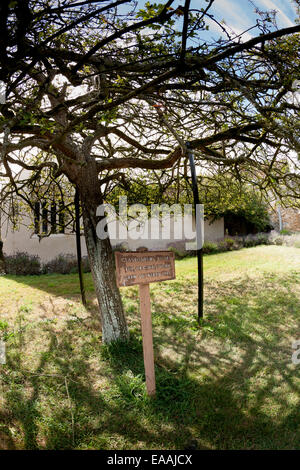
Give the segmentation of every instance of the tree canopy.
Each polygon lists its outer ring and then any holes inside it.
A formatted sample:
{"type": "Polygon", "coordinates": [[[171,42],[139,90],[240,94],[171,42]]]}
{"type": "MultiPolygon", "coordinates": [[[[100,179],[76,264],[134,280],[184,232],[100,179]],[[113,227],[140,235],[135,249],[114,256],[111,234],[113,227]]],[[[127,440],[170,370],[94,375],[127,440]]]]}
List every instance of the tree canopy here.
{"type": "Polygon", "coordinates": [[[5,196],[14,193],[30,204],[32,199],[15,168],[28,170],[30,185],[49,176],[56,181],[62,174],[77,188],[81,200],[87,244],[107,342],[127,334],[118,292],[115,285],[109,243],[96,240],[97,208],[116,184],[123,184],[142,174],[162,187],[188,174],[186,143],[194,150],[197,166],[202,174],[229,171],[237,178],[254,182],[262,188],[282,192],[285,197],[299,197],[299,104],[295,98],[296,86],[300,77],[299,56],[300,24],[279,30],[274,19],[269,13],[257,12],[255,35],[246,41],[241,34],[230,33],[210,11],[217,0],[202,2],[168,0],[159,4],[147,2],[141,7],[136,1],[118,0],[2,0],[0,7],[0,79],[6,84],[6,103],[0,105],[0,132],[3,138],[0,146],[1,176],[9,184],[2,189],[5,196]],[[223,35],[214,41],[207,37],[210,20],[216,23],[223,35]]]}
{"type": "Polygon", "coordinates": [[[291,172],[280,172],[275,162],[290,159],[290,149],[299,152],[299,106],[290,99],[293,85],[299,77],[299,26],[279,30],[265,20],[260,23],[261,34],[245,42],[239,37],[229,37],[212,42],[202,39],[213,2],[208,2],[205,8],[192,9],[190,1],[176,7],[173,0],[160,5],[147,2],[141,10],[135,3],[122,0],[114,2],[92,1],[5,1],[0,5],[2,37],[0,53],[1,72],[0,77],[7,85],[7,103],[1,107],[1,129],[7,137],[1,147],[5,176],[11,177],[10,165],[17,163],[30,170],[50,169],[56,175],[65,174],[76,183],[76,168],[92,159],[101,183],[128,178],[128,169],[163,171],[178,164],[178,171],[186,172],[184,142],[189,141],[200,168],[225,166],[236,169],[251,167],[255,173],[263,172],[267,184],[276,185],[276,178],[284,178],[287,184],[292,177],[291,172]],[[14,151],[31,150],[29,156],[14,151]]]}

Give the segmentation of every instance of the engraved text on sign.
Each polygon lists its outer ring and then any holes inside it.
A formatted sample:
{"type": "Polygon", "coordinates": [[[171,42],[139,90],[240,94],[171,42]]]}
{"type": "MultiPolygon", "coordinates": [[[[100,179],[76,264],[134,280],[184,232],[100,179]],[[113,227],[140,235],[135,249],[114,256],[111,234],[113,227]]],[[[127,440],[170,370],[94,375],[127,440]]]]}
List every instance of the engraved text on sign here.
{"type": "Polygon", "coordinates": [[[175,268],[174,253],[167,251],[153,251],[151,252],[115,252],[117,279],[117,283],[119,287],[136,285],[137,284],[147,284],[153,282],[157,282],[166,280],[175,279],[175,268]]]}

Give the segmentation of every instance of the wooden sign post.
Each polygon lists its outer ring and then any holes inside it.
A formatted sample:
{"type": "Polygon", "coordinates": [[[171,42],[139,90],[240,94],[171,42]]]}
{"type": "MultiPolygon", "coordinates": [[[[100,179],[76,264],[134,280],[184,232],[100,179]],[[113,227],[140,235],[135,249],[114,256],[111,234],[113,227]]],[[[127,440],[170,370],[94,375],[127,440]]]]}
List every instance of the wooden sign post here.
{"type": "Polygon", "coordinates": [[[155,395],[156,390],[155,379],[154,356],[153,346],[152,323],[151,313],[150,294],[150,289],[149,284],[140,284],[139,289],[140,305],[141,323],[143,343],[143,351],[146,382],[147,393],[151,396],[155,395]]]}
{"type": "Polygon", "coordinates": [[[119,287],[137,285],[139,285],[140,308],[143,343],[143,351],[146,381],[147,395],[154,396],[156,392],[152,328],[150,293],[149,282],[157,282],[165,280],[175,279],[175,262],[174,253],[167,251],[139,251],[137,252],[115,252],[116,270],[117,283],[119,287]]]}

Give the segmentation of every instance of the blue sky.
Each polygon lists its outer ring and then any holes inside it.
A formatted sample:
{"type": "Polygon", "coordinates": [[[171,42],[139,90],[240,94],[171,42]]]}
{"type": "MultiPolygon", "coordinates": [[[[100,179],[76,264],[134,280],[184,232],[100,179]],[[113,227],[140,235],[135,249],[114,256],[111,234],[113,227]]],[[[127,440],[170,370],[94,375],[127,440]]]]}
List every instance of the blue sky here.
{"type": "MultiPolygon", "coordinates": [[[[216,19],[220,20],[224,19],[228,27],[239,33],[254,25],[256,21],[257,15],[255,12],[255,7],[263,11],[274,10],[278,11],[276,15],[278,27],[282,28],[294,26],[297,15],[295,3],[288,0],[255,0],[251,1],[247,0],[215,0],[211,10],[216,19]]],[[[210,28],[211,34],[217,33],[220,29],[210,21],[210,28]]],[[[245,39],[248,39],[250,35],[256,36],[255,35],[259,34],[259,30],[255,29],[246,34],[245,39]]],[[[201,0],[192,0],[195,6],[205,3],[201,0]]]]}
{"type": "MultiPolygon", "coordinates": [[[[224,19],[226,28],[230,29],[239,34],[256,24],[256,20],[258,16],[255,12],[256,7],[260,10],[265,12],[273,10],[277,11],[276,17],[278,27],[282,28],[294,26],[297,15],[296,6],[293,0],[215,0],[209,12],[214,15],[215,19],[220,22],[224,19]]],[[[224,35],[218,25],[212,19],[206,19],[210,29],[208,33],[204,31],[202,34],[203,39],[218,38],[224,35]]],[[[207,7],[207,0],[191,0],[191,8],[198,9],[207,7]]],[[[257,27],[242,36],[242,40],[249,40],[252,36],[256,36],[261,33],[257,27]]],[[[176,0],[172,6],[184,5],[184,0],[176,0]]],[[[141,8],[148,1],[153,2],[150,0],[140,0],[138,3],[141,8]]],[[[167,0],[154,0],[153,3],[163,3],[167,0]]],[[[178,22],[178,29],[181,29],[180,20],[178,22]]]]}

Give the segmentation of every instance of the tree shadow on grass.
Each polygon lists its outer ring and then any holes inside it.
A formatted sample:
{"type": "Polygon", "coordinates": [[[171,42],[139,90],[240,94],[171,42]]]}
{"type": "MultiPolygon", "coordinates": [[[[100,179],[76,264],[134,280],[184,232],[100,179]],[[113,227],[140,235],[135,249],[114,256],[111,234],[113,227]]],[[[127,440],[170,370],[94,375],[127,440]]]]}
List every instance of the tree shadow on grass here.
{"type": "Polygon", "coordinates": [[[3,450],[16,450],[13,437],[9,429],[5,424],[6,420],[7,422],[7,417],[5,413],[0,413],[0,423],[2,423],[2,428],[3,428],[0,432],[0,451],[3,450]]]}
{"type": "MultiPolygon", "coordinates": [[[[8,368],[12,374],[10,378],[8,373],[4,379],[9,385],[6,395],[6,406],[9,413],[5,420],[9,422],[11,418],[19,423],[23,433],[24,448],[32,450],[40,448],[37,442],[37,435],[38,431],[37,422],[40,417],[38,406],[40,388],[39,375],[42,374],[47,362],[47,354],[42,354],[38,366],[29,378],[26,377],[27,372],[24,371],[22,365],[22,354],[23,336],[21,333],[17,345],[17,350],[13,360],[8,359],[8,368]],[[28,390],[24,390],[23,385],[27,380],[28,390]]],[[[52,336],[48,348],[48,353],[53,350],[56,339],[52,336]]]]}
{"type": "MultiPolygon", "coordinates": [[[[70,301],[81,300],[80,288],[78,274],[70,274],[66,275],[62,274],[49,274],[45,275],[20,276],[6,275],[2,277],[2,280],[12,281],[25,286],[42,291],[56,297],[60,297],[70,301]]],[[[88,301],[87,304],[87,310],[93,313],[95,309],[92,304],[95,297],[93,282],[90,273],[85,273],[85,287],[86,297],[88,301]]]]}
{"type": "MultiPolygon", "coordinates": [[[[11,389],[7,396],[7,403],[12,420],[21,422],[24,435],[24,445],[26,449],[42,448],[53,449],[84,448],[134,448],[139,441],[143,448],[186,448],[196,440],[198,448],[275,448],[282,443],[282,448],[288,448],[292,423],[295,430],[299,423],[299,414],[296,405],[279,427],[259,408],[259,396],[256,402],[257,409],[255,413],[245,414],[243,401],[236,396],[232,387],[255,357],[255,348],[249,348],[240,362],[229,374],[202,382],[193,378],[185,371],[178,374],[174,369],[174,364],[167,362],[156,366],[157,394],[156,399],[150,399],[145,395],[141,342],[133,338],[129,344],[116,344],[103,350],[104,360],[107,366],[106,374],[110,375],[110,387],[107,391],[109,400],[103,390],[96,391],[90,380],[90,368],[87,360],[81,356],[64,358],[58,350],[51,357],[46,355],[48,364],[55,364],[57,377],[39,376],[45,368],[45,362],[36,370],[35,375],[26,379],[33,388],[32,394],[28,396],[18,388],[11,389]],[[70,396],[72,401],[75,424],[75,443],[72,442],[71,421],[70,411],[63,382],[64,377],[68,378],[70,396]],[[44,414],[40,408],[41,394],[48,399],[48,410],[43,431],[44,438],[37,440],[37,434],[44,414]],[[286,440],[282,434],[287,428],[286,440]],[[116,439],[116,444],[110,440],[116,439]]],[[[296,449],[299,444],[298,437],[291,447],[296,449]]],[[[273,387],[269,385],[267,392],[272,395],[273,387]]],[[[243,397],[247,396],[248,391],[246,387],[243,391],[243,397]]],[[[66,337],[64,344],[64,350],[68,345],[66,337]]]]}
{"type": "Polygon", "coordinates": [[[153,303],[157,394],[155,399],[148,398],[145,391],[142,346],[140,332],[133,334],[129,343],[118,343],[107,346],[101,346],[86,325],[77,321],[67,322],[64,330],[58,335],[51,325],[44,325],[48,335],[48,344],[40,353],[40,362],[30,373],[23,365],[22,356],[27,339],[25,329],[23,341],[15,341],[8,350],[15,349],[9,358],[4,384],[6,404],[5,429],[19,429],[19,436],[7,434],[11,444],[30,449],[65,449],[80,448],[103,449],[141,448],[146,449],[182,449],[191,447],[221,449],[300,449],[299,380],[296,367],[290,364],[291,352],[286,341],[299,317],[300,300],[284,280],[277,292],[268,287],[258,296],[258,283],[248,280],[219,286],[219,297],[211,301],[213,306],[200,331],[194,328],[194,319],[160,321],[165,307],[157,301],[153,303]],[[244,292],[244,296],[236,296],[237,292],[244,292]]]}
{"type": "MultiPolygon", "coordinates": [[[[214,447],[222,448],[300,448],[299,432],[300,428],[299,397],[300,385],[298,369],[291,362],[292,350],[291,346],[292,340],[300,337],[299,323],[300,307],[300,299],[296,286],[297,278],[294,273],[277,279],[276,291],[272,284],[268,284],[268,274],[258,282],[250,279],[226,283],[219,283],[217,296],[211,296],[210,300],[214,307],[202,322],[201,333],[192,333],[194,322],[191,317],[189,329],[185,315],[183,324],[172,317],[168,323],[167,315],[159,334],[159,361],[171,370],[179,369],[190,377],[203,377],[198,388],[197,413],[208,418],[205,428],[210,429],[209,436],[213,436],[213,428],[219,429],[219,437],[214,440],[214,447]],[[172,354],[166,356],[162,354],[165,347],[169,348],[171,343],[174,360],[170,361],[172,354]],[[205,403],[211,403],[213,407],[207,407],[205,403]]],[[[157,302],[153,307],[161,320],[165,308],[157,302]]],[[[200,424],[201,436],[205,436],[200,424]]]]}

